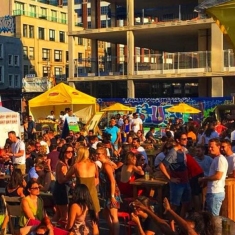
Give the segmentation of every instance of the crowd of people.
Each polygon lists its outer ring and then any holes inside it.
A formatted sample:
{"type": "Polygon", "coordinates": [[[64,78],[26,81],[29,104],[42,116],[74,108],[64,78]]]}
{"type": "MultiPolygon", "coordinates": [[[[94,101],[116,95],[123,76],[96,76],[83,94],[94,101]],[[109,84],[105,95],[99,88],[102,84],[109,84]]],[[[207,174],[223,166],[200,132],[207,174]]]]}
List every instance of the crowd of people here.
{"type": "MultiPolygon", "coordinates": [[[[140,234],[187,234],[214,235],[215,228],[214,217],[219,215],[222,203],[225,197],[225,183],[226,177],[235,177],[235,155],[233,151],[234,139],[230,139],[235,134],[228,135],[229,128],[220,123],[210,122],[203,126],[189,118],[188,122],[184,123],[179,119],[169,122],[161,139],[156,139],[154,135],[156,129],[152,126],[146,134],[144,134],[142,120],[138,117],[138,113],[127,115],[117,115],[111,118],[108,125],[100,136],[95,134],[93,129],[87,132],[81,129],[77,134],[70,130],[64,139],[52,131],[45,132],[42,136],[38,136],[32,132],[25,141],[16,136],[14,131],[9,132],[4,149],[1,153],[1,161],[4,166],[5,174],[9,174],[10,178],[6,186],[6,195],[22,197],[21,206],[21,216],[19,222],[22,234],[26,234],[31,230],[26,227],[29,220],[43,220],[47,214],[39,192],[51,193],[54,202],[52,222],[58,224],[68,231],[74,234],[99,234],[99,220],[101,209],[106,220],[111,235],[119,235],[120,227],[118,213],[121,208],[131,212],[131,216],[140,234]],[[131,182],[144,176],[147,171],[151,178],[160,178],[168,182],[164,202],[154,202],[165,207],[164,220],[152,204],[156,199],[157,192],[150,198],[148,189],[142,188],[138,191],[138,197],[136,201],[133,197],[133,190],[131,182]],[[150,146],[158,149],[153,168],[150,165],[146,150],[150,146]],[[124,208],[122,204],[131,199],[130,206],[124,208]]],[[[47,229],[52,233],[50,224],[47,229]]],[[[27,130],[31,128],[29,123],[27,130]]]]}

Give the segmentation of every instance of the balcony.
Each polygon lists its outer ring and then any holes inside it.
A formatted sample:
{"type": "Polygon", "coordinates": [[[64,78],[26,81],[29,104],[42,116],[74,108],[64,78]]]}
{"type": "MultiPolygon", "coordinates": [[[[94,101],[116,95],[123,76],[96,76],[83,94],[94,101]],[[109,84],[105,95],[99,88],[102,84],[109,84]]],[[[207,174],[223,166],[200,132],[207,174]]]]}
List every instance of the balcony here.
{"type": "Polygon", "coordinates": [[[63,19],[55,17],[43,15],[41,14],[37,14],[34,12],[30,12],[22,10],[14,10],[13,13],[14,16],[26,16],[39,19],[45,20],[49,21],[63,24],[67,24],[67,19],[63,19]]]}
{"type": "MultiPolygon", "coordinates": [[[[196,76],[200,73],[212,72],[211,69],[211,51],[195,51],[193,52],[183,52],[169,53],[165,52],[161,54],[157,54],[135,55],[133,59],[134,59],[134,75],[154,75],[158,76],[170,74],[185,74],[189,76],[196,76]]],[[[107,76],[112,76],[127,75],[127,56],[115,57],[111,56],[107,56],[98,59],[96,58],[89,58],[77,59],[75,66],[76,76],[78,73],[78,77],[107,76]],[[91,68],[98,68],[98,72],[94,72],[91,68]]],[[[234,52],[231,50],[224,50],[224,71],[235,71],[235,65],[234,52]]]]}

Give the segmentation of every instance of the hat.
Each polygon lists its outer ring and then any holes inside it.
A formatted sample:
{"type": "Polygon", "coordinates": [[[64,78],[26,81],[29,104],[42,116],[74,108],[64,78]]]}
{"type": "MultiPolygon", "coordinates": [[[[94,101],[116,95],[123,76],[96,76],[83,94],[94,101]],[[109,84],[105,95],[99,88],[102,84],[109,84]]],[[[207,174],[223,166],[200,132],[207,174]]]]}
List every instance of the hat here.
{"type": "Polygon", "coordinates": [[[191,116],[187,119],[189,120],[193,120],[193,118],[191,116]]]}

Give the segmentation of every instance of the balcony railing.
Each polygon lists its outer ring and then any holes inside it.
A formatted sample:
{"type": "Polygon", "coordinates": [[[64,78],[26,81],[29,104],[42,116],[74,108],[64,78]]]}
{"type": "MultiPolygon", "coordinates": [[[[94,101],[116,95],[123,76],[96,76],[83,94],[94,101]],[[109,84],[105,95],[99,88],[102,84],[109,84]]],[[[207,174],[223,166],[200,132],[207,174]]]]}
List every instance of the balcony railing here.
{"type": "Polygon", "coordinates": [[[14,16],[20,16],[22,15],[31,17],[40,19],[47,20],[53,22],[55,22],[63,24],[67,24],[67,19],[64,19],[51,16],[44,15],[40,14],[36,14],[35,12],[30,12],[22,10],[14,10],[13,13],[14,16]]]}
{"type": "MultiPolygon", "coordinates": [[[[161,54],[157,54],[135,55],[133,59],[134,61],[134,74],[138,75],[151,74],[169,74],[188,73],[207,72],[211,72],[211,51],[195,51],[193,52],[183,52],[169,53],[165,52],[161,54]]],[[[76,59],[75,69],[77,76],[96,76],[127,75],[127,62],[128,60],[126,56],[115,57],[113,56],[107,56],[98,59],[96,58],[90,58],[76,59]]],[[[231,50],[224,50],[224,70],[227,71],[228,70],[235,71],[235,65],[234,52],[231,50]]]]}

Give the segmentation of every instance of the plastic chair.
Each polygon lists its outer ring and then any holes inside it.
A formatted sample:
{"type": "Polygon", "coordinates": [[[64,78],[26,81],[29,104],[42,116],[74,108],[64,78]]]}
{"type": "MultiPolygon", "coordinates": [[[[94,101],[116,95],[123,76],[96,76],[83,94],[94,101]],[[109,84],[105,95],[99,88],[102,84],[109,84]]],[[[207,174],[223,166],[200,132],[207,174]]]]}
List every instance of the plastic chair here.
{"type": "Polygon", "coordinates": [[[18,231],[16,230],[17,226],[15,223],[13,223],[12,219],[19,218],[21,214],[21,206],[20,208],[21,198],[19,197],[10,197],[3,195],[2,194],[2,199],[5,207],[6,209],[5,215],[8,216],[9,216],[9,221],[10,231],[12,235],[14,235],[18,234],[18,231]]]}

